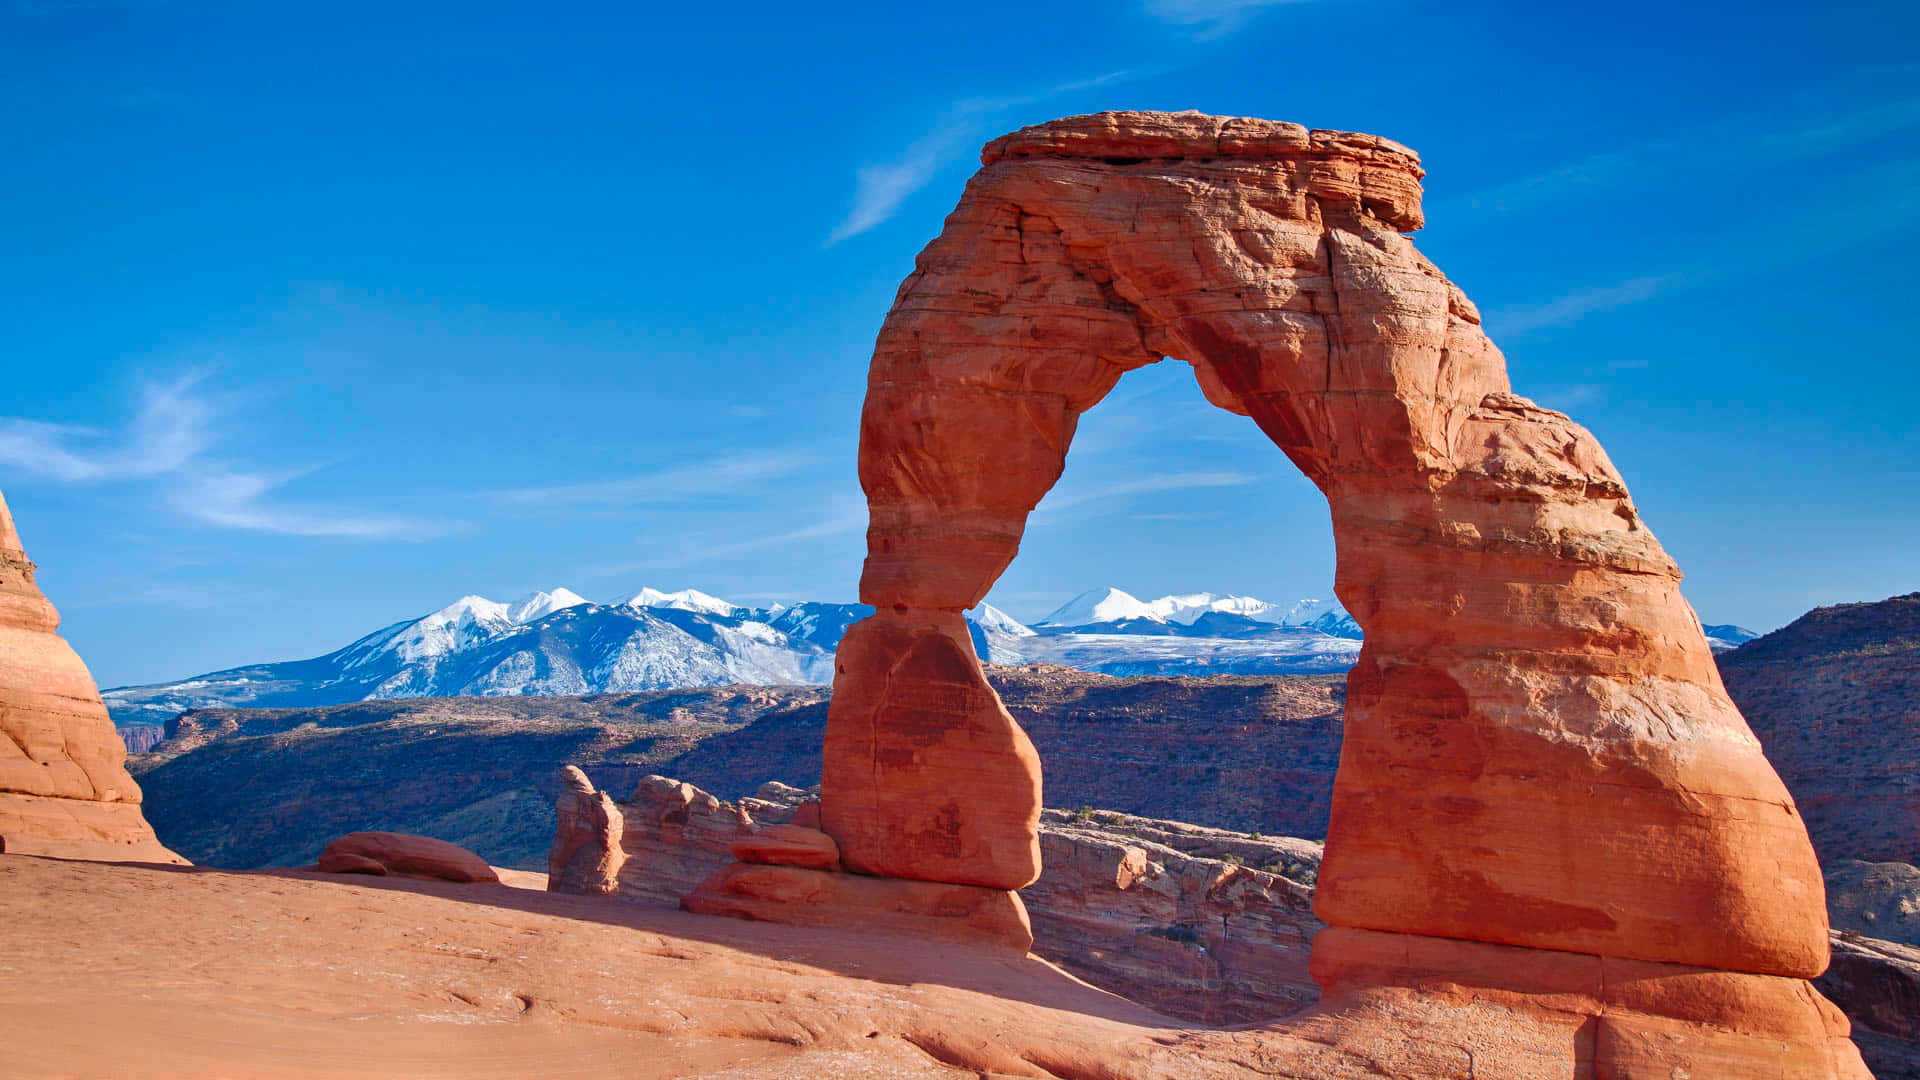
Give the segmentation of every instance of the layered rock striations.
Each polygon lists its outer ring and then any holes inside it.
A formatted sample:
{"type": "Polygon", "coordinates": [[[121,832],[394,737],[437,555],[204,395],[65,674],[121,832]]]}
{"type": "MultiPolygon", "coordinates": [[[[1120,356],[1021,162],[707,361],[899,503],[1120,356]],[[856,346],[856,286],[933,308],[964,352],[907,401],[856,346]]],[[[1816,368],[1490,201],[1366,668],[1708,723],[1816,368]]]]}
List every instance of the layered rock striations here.
{"type": "Polygon", "coordinates": [[[1209,401],[1251,418],[1328,498],[1338,553],[1336,593],[1367,635],[1347,688],[1345,732],[1316,909],[1331,926],[1314,949],[1314,973],[1339,1009],[1446,982],[1566,1018],[1568,1055],[1586,1016],[1599,1059],[1626,1076],[1701,1063],[1803,1076],[1860,1075],[1843,1019],[1803,982],[1826,967],[1829,951],[1820,872],[1793,801],[1723,689],[1699,621],[1679,592],[1680,572],[1639,517],[1621,477],[1590,432],[1516,394],[1470,300],[1403,236],[1423,224],[1418,157],[1384,138],[1188,113],[1104,113],[1028,128],[992,142],[942,234],[921,253],[878,334],[863,414],[859,466],[871,513],[861,599],[878,610],[842,641],[824,745],[822,820],[850,869],[903,878],[1017,890],[1039,876],[1040,771],[1030,743],[998,702],[968,648],[960,612],[978,604],[1017,552],[1027,515],[1060,476],[1077,421],[1130,370],[1172,356],[1191,364],[1209,401]]]}
{"type": "Polygon", "coordinates": [[[78,859],[180,863],[184,861],[159,843],[141,811],[141,790],[125,769],[126,748],[114,729],[87,667],[58,632],[59,615],[34,583],[34,564],[26,557],[5,500],[0,496],[0,851],[78,859]]]}

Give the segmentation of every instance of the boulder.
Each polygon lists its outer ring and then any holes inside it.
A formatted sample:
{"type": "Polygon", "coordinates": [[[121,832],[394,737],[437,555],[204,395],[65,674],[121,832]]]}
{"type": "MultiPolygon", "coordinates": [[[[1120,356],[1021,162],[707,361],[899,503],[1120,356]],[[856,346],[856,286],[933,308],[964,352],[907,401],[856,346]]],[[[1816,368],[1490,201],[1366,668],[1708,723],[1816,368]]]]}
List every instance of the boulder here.
{"type": "Polygon", "coordinates": [[[784,866],[735,863],[723,867],[680,902],[690,912],[829,929],[893,931],[1026,953],[1033,943],[1031,924],[1018,894],[1008,890],[877,877],[784,866]]]}
{"type": "Polygon", "coordinates": [[[837,846],[831,837],[818,829],[791,825],[773,825],[758,829],[730,846],[730,853],[740,862],[767,865],[788,866],[826,871],[840,870],[840,858],[837,846]]]}
{"type": "Polygon", "coordinates": [[[472,852],[451,843],[427,837],[402,833],[372,831],[348,834],[329,842],[316,865],[323,871],[346,873],[374,873],[464,883],[499,884],[499,879],[489,864],[472,852]]]}
{"type": "Polygon", "coordinates": [[[343,874],[362,874],[372,876],[387,876],[388,870],[382,862],[366,856],[344,851],[333,851],[322,854],[316,863],[316,869],[321,872],[343,874]]]}

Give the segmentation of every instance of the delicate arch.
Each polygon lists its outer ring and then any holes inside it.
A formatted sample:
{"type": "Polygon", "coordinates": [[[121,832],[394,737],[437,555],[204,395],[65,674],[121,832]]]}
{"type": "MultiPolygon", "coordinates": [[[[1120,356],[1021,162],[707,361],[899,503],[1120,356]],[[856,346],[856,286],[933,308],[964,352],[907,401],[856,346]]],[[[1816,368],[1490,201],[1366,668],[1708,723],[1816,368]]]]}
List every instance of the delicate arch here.
{"type": "Polygon", "coordinates": [[[1332,926],[1801,977],[1823,970],[1827,947],[1821,879],[1794,804],[1726,695],[1674,565],[1639,519],[1620,476],[1584,427],[1511,393],[1502,357],[1481,331],[1475,307],[1402,235],[1422,225],[1418,158],[1387,139],[1195,114],[1110,113],[1055,122],[995,140],[940,236],[922,252],[878,335],[862,422],[859,472],[872,512],[861,598],[880,610],[842,642],[825,747],[823,818],[850,869],[885,876],[1017,889],[1038,876],[1039,761],[982,676],[959,613],[979,602],[1016,553],[1027,515],[1058,478],[1078,420],[1126,371],[1169,355],[1191,362],[1209,400],[1252,418],[1329,498],[1338,555],[1337,594],[1367,633],[1354,673],[1317,911],[1332,926]]]}

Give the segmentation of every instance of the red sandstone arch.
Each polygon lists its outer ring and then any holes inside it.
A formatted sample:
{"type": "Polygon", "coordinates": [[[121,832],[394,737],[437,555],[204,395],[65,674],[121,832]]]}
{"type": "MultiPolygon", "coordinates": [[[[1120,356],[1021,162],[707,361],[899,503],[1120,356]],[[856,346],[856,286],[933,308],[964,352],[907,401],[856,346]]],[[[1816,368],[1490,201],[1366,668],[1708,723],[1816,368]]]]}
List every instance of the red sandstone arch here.
{"type": "MultiPolygon", "coordinates": [[[[1502,356],[1483,333],[1475,306],[1402,235],[1423,225],[1415,154],[1383,138],[1197,114],[1105,113],[1028,128],[991,143],[943,233],[920,254],[878,336],[862,423],[859,471],[872,513],[860,597],[880,610],[842,641],[825,745],[822,820],[852,871],[1014,890],[1038,877],[1039,761],[982,676],[962,621],[1016,554],[1027,515],[1058,478],[1078,420],[1129,370],[1171,356],[1190,363],[1210,401],[1252,418],[1328,497],[1338,552],[1337,593],[1367,634],[1349,684],[1346,729],[1316,910],[1332,928],[1314,946],[1322,983],[1399,983],[1506,964],[1485,949],[1520,945],[1627,974],[1621,960],[1782,977],[1737,984],[1800,1017],[1814,1043],[1832,1035],[1833,1013],[1801,982],[1828,962],[1822,879],[1794,804],[1726,695],[1675,566],[1639,518],[1620,476],[1584,427],[1511,393],[1502,356]]],[[[1835,1052],[1813,1075],[1852,1075],[1835,1052]]]]}

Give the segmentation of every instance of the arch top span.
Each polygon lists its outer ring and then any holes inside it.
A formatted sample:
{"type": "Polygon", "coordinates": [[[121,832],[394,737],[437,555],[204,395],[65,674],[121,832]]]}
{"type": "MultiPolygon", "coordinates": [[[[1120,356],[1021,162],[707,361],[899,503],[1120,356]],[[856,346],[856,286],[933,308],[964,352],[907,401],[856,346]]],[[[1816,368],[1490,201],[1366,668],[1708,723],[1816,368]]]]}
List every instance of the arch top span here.
{"type": "Polygon", "coordinates": [[[1297,171],[1300,186],[1323,199],[1362,202],[1383,221],[1406,233],[1424,227],[1421,181],[1425,175],[1416,152],[1392,140],[1368,134],[1308,128],[1298,124],[1252,118],[1212,116],[1195,111],[1172,113],[1111,111],[1063,119],[1024,128],[992,140],[982,150],[981,165],[1041,158],[1084,159],[1115,166],[1175,162],[1242,162],[1297,171]]]}
{"type": "Polygon", "coordinates": [[[851,870],[1012,890],[1038,876],[1039,760],[986,683],[959,614],[980,602],[1018,550],[1027,516],[1059,477],[1078,421],[1127,371],[1170,355],[1190,363],[1210,401],[1251,418],[1329,499],[1338,560],[1336,592],[1367,634],[1353,675],[1317,910],[1334,926],[1788,976],[1815,975],[1827,960],[1822,883],[1795,806],[1725,693],[1675,566],[1642,521],[1623,480],[1593,436],[1570,418],[1517,396],[1470,300],[1403,235],[1420,224],[1420,164],[1412,151],[1381,138],[1194,113],[1101,113],[1028,128],[991,142],[942,233],[921,252],[877,335],[861,423],[860,474],[871,512],[861,598],[880,610],[841,645],[825,746],[823,819],[851,870]]]}

